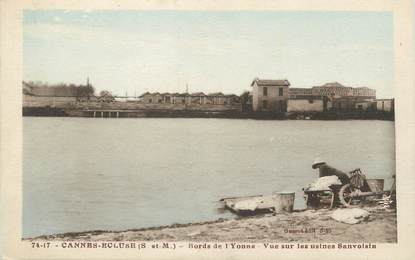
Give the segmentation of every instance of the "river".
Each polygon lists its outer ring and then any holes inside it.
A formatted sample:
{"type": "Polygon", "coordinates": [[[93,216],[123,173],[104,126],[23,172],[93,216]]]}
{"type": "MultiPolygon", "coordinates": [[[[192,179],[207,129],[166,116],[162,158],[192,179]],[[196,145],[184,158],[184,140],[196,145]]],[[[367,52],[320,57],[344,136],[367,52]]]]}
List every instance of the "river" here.
{"type": "Polygon", "coordinates": [[[394,122],[370,120],[327,121],[297,120],[274,121],[223,119],[169,119],[155,118],[113,119],[25,117],[23,123],[23,238],[47,234],[93,230],[120,230],[234,217],[230,213],[219,210],[218,199],[229,196],[263,194],[268,195],[275,191],[296,191],[295,208],[304,207],[301,189],[316,178],[318,173],[310,167],[316,157],[322,158],[337,168],[346,171],[359,167],[370,178],[385,178],[385,189],[389,188],[392,175],[395,171],[394,122]]]}

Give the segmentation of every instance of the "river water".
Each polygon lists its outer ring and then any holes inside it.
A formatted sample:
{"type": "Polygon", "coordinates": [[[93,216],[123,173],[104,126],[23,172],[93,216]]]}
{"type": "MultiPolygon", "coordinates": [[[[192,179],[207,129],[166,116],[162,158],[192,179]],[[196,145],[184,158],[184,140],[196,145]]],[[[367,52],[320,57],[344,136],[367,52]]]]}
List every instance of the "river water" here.
{"type": "Polygon", "coordinates": [[[157,118],[113,119],[24,117],[23,184],[23,238],[46,234],[93,230],[117,230],[210,220],[233,217],[230,213],[219,210],[218,199],[229,196],[263,194],[268,195],[275,191],[296,191],[295,208],[304,207],[301,189],[316,178],[318,173],[310,167],[316,157],[325,159],[329,164],[346,171],[359,167],[370,178],[386,178],[385,189],[389,188],[395,168],[394,131],[394,122],[370,120],[364,121],[274,121],[219,119],[163,119],[157,118]]]}

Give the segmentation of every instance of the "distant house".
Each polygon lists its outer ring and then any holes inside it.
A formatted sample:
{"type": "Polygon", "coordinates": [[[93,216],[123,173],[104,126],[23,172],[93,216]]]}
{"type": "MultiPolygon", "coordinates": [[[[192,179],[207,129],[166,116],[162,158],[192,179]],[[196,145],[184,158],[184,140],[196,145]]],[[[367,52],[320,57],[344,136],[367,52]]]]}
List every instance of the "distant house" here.
{"type": "Polygon", "coordinates": [[[238,96],[234,94],[227,94],[229,95],[225,95],[226,100],[226,104],[240,104],[241,102],[241,97],[238,96]]]}
{"type": "Polygon", "coordinates": [[[393,112],[394,110],[394,99],[377,99],[375,100],[376,104],[376,110],[378,111],[389,112],[393,112]]]}
{"type": "Polygon", "coordinates": [[[335,98],[331,98],[330,102],[331,104],[331,108],[330,110],[338,112],[345,112],[360,111],[365,109],[363,108],[367,108],[370,107],[369,103],[373,100],[371,99],[367,99],[363,97],[349,96],[345,96],[343,97],[335,98]]]}
{"type": "Polygon", "coordinates": [[[221,92],[213,93],[207,95],[203,92],[187,93],[163,93],[161,94],[157,92],[155,93],[146,92],[139,97],[141,101],[146,104],[175,104],[198,105],[222,105],[241,104],[240,97],[234,94],[225,95],[221,92]]]}
{"type": "Polygon", "coordinates": [[[178,93],[166,93],[168,92],[162,93],[156,92],[154,93],[146,92],[139,96],[139,97],[142,103],[149,104],[184,104],[188,95],[187,93],[180,94],[178,93]]]}
{"type": "Polygon", "coordinates": [[[146,92],[139,96],[143,103],[151,104],[153,103],[158,104],[163,103],[163,97],[159,92],[153,93],[146,92]]]}
{"type": "Polygon", "coordinates": [[[367,87],[356,87],[358,88],[348,87],[343,85],[337,82],[331,82],[325,84],[321,86],[315,86],[311,88],[312,94],[312,95],[317,96],[325,96],[335,98],[347,97],[354,96],[352,97],[369,98],[367,99],[372,98],[372,99],[376,98],[376,91],[375,89],[371,89],[367,87]]]}
{"type": "Polygon", "coordinates": [[[139,96],[139,99],[144,103],[152,103],[153,99],[152,101],[152,94],[150,92],[146,92],[139,96]]]}
{"type": "Polygon", "coordinates": [[[190,104],[205,104],[206,102],[205,103],[206,95],[202,92],[195,92],[197,93],[193,93],[189,95],[190,97],[190,104]]]}
{"type": "Polygon", "coordinates": [[[170,93],[164,92],[166,93],[162,93],[161,95],[162,101],[162,103],[170,104],[172,101],[172,97],[170,93]]]}
{"type": "Polygon", "coordinates": [[[289,88],[290,84],[288,80],[268,80],[256,78],[252,81],[251,85],[253,88],[253,112],[287,112],[287,103],[289,96],[289,88]]]}
{"type": "Polygon", "coordinates": [[[208,99],[210,104],[224,104],[226,103],[226,99],[224,94],[221,92],[216,92],[214,93],[210,93],[207,95],[207,99],[208,99]]]}
{"type": "Polygon", "coordinates": [[[186,102],[186,98],[187,100],[188,94],[186,93],[173,93],[172,95],[171,93],[172,99],[172,104],[185,104],[186,102]]]}
{"type": "Polygon", "coordinates": [[[211,93],[207,95],[213,100],[213,104],[222,105],[237,103],[240,103],[239,97],[233,94],[227,95],[226,95],[221,92],[217,92],[215,93],[211,93]]]}

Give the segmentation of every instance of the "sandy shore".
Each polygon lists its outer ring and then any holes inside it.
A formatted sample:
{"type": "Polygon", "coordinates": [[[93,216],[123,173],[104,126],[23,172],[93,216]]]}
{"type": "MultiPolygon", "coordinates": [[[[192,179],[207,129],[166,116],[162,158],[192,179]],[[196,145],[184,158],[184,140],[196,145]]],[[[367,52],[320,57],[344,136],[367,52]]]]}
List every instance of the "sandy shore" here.
{"type": "Polygon", "coordinates": [[[330,217],[333,211],[328,209],[310,210],[281,214],[273,214],[235,219],[220,219],[212,222],[181,224],[151,228],[120,231],[92,231],[76,233],[68,233],[32,238],[27,240],[53,240],[57,241],[70,240],[107,241],[156,241],[160,240],[167,241],[213,241],[224,242],[228,241],[249,242],[340,242],[393,243],[397,241],[396,210],[383,210],[376,207],[365,207],[370,213],[370,218],[366,221],[353,225],[337,222],[330,217]]]}

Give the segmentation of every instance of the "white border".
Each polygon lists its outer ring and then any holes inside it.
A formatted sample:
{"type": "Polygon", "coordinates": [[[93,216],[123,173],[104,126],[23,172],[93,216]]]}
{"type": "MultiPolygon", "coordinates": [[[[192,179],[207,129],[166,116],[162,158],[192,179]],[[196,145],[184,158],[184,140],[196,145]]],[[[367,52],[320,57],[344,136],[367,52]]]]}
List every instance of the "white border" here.
{"type": "Polygon", "coordinates": [[[144,1],[122,0],[96,0],[86,1],[74,0],[58,1],[46,0],[32,1],[26,0],[22,1],[4,0],[0,2],[0,63],[1,96],[0,103],[0,145],[1,201],[1,222],[0,259],[48,259],[65,258],[69,259],[90,258],[100,259],[111,258],[132,258],[157,259],[161,258],[178,259],[188,258],[207,259],[217,258],[242,259],[263,258],[304,259],[349,259],[353,258],[362,259],[415,259],[415,179],[414,148],[415,118],[414,113],[415,109],[413,51],[413,1],[408,0],[370,1],[348,0],[343,1],[271,0],[214,0],[210,1],[172,0],[150,0],[144,1]],[[398,212],[398,244],[377,244],[378,250],[338,250],[294,251],[256,250],[252,251],[240,250],[202,251],[180,250],[171,251],[153,250],[144,251],[128,250],[57,249],[37,250],[30,249],[28,242],[21,242],[21,212],[22,192],[21,188],[22,140],[21,93],[22,65],[22,21],[22,9],[134,9],[215,10],[277,10],[362,11],[393,11],[394,21],[396,113],[396,157],[398,212]]]}

